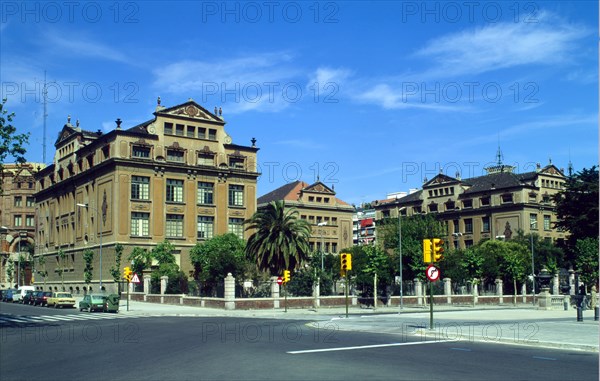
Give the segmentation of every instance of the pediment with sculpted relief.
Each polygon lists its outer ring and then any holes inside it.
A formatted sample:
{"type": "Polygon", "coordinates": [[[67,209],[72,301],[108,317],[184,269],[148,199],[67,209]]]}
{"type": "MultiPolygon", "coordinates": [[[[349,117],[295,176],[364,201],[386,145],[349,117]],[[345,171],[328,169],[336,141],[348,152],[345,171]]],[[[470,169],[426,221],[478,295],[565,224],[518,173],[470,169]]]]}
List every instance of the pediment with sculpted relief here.
{"type": "Polygon", "coordinates": [[[189,101],[185,103],[177,106],[176,106],[158,111],[159,114],[176,116],[192,118],[197,120],[214,121],[222,122],[222,120],[204,108],[193,101],[189,101]]]}

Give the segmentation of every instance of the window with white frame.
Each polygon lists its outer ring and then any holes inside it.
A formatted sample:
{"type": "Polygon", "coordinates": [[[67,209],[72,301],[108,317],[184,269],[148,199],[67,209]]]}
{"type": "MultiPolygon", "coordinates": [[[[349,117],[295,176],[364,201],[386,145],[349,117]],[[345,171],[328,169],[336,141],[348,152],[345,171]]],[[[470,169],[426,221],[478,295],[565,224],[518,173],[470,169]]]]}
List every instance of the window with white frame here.
{"type": "Polygon", "coordinates": [[[215,164],[215,156],[213,153],[200,152],[198,155],[197,161],[197,165],[208,166],[214,166],[215,164]]]}
{"type": "Polygon", "coordinates": [[[202,182],[198,182],[197,193],[197,204],[213,204],[214,187],[214,183],[202,182]]]}
{"type": "Polygon", "coordinates": [[[243,206],[244,204],[244,186],[240,185],[229,185],[229,196],[228,198],[229,202],[229,206],[243,206]]]}
{"type": "Polygon", "coordinates": [[[166,190],[166,202],[183,202],[183,180],[167,179],[166,190]]]}
{"type": "Polygon", "coordinates": [[[166,237],[183,237],[183,220],[184,216],[177,214],[166,214],[166,237]]]}
{"type": "Polygon", "coordinates": [[[484,217],[482,217],[482,232],[489,232],[490,230],[490,217],[486,216],[484,217]]]}
{"type": "Polygon", "coordinates": [[[22,207],[22,196],[15,196],[14,199],[14,207],[22,207]]]}
{"type": "Polygon", "coordinates": [[[473,222],[472,218],[466,218],[464,221],[465,229],[465,233],[470,234],[474,233],[473,232],[473,222]]]}
{"type": "Polygon", "coordinates": [[[29,207],[34,207],[35,205],[35,198],[33,197],[26,197],[26,206],[29,207]]]}
{"type": "Polygon", "coordinates": [[[136,200],[149,200],[149,186],[150,178],[141,176],[132,176],[131,185],[131,199],[136,200]]]}
{"type": "Polygon", "coordinates": [[[229,218],[228,231],[229,233],[233,233],[241,239],[243,239],[244,238],[243,233],[244,232],[243,223],[244,220],[241,218],[229,218]]]}
{"type": "MultiPolygon", "coordinates": [[[[150,147],[144,146],[135,146],[135,144],[132,148],[132,157],[137,158],[150,158],[150,147]]],[[[91,164],[90,167],[92,166],[91,164]]]]}
{"type": "Polygon", "coordinates": [[[167,149],[167,161],[174,162],[184,163],[185,162],[184,157],[184,151],[180,150],[171,149],[167,149]]]}
{"type": "Polygon", "coordinates": [[[530,228],[532,229],[536,229],[538,228],[537,223],[537,214],[533,213],[531,213],[530,216],[530,228]]]}
{"type": "Polygon", "coordinates": [[[213,238],[214,228],[214,217],[210,216],[197,216],[197,240],[204,240],[213,238]]]}
{"type": "Polygon", "coordinates": [[[551,216],[549,215],[544,215],[544,230],[550,230],[551,228],[551,216]]]}
{"type": "Polygon", "coordinates": [[[25,224],[26,222],[26,227],[34,227],[34,225],[35,217],[32,215],[26,215],[26,219],[25,224]]]}
{"type": "Polygon", "coordinates": [[[14,218],[14,226],[22,226],[22,216],[20,215],[15,215],[14,218]]]}
{"type": "Polygon", "coordinates": [[[149,236],[149,224],[150,214],[142,212],[132,212],[131,217],[131,236],[149,236]]]}

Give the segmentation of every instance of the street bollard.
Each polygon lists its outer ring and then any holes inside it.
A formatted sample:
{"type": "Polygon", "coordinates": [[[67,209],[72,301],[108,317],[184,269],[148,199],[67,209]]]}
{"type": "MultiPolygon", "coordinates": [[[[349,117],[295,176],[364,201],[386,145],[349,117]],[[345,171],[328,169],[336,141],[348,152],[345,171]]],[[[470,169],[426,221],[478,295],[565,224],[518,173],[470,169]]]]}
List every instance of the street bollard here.
{"type": "Polygon", "coordinates": [[[596,306],[594,309],[594,320],[597,321],[599,320],[600,310],[600,306],[596,306]]]}
{"type": "Polygon", "coordinates": [[[577,320],[578,322],[582,322],[583,320],[582,308],[579,305],[577,308],[577,320]]]}

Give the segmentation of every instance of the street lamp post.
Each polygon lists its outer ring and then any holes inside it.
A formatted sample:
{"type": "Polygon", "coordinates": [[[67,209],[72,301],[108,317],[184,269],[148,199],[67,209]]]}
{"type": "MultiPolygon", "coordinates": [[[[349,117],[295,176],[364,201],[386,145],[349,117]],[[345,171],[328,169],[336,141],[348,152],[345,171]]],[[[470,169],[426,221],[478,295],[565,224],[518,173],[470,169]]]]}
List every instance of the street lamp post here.
{"type": "Polygon", "coordinates": [[[77,206],[82,207],[88,209],[92,208],[91,209],[95,210],[96,216],[96,222],[97,226],[96,233],[97,237],[99,237],[99,265],[100,269],[99,276],[99,286],[101,293],[102,291],[102,235],[100,231],[100,224],[98,212],[99,212],[97,208],[89,206],[89,204],[87,204],[77,203],[77,206]]]}
{"type": "Polygon", "coordinates": [[[532,284],[532,303],[535,307],[535,281],[534,262],[534,253],[533,238],[533,234],[532,230],[537,223],[537,221],[531,221],[530,224],[530,234],[531,250],[531,254],[532,284]]]}
{"type": "Polygon", "coordinates": [[[401,211],[407,208],[405,207],[401,207],[403,208],[398,208],[398,214],[399,236],[399,278],[400,286],[399,290],[400,296],[400,313],[403,309],[403,267],[402,244],[401,221],[401,211]]]}
{"type": "MultiPolygon", "coordinates": [[[[321,239],[321,273],[323,273],[324,269],[324,243],[323,230],[321,227],[320,231],[321,239]]],[[[328,225],[327,224],[326,220],[325,222],[321,222],[316,225],[320,227],[328,225]]]]}

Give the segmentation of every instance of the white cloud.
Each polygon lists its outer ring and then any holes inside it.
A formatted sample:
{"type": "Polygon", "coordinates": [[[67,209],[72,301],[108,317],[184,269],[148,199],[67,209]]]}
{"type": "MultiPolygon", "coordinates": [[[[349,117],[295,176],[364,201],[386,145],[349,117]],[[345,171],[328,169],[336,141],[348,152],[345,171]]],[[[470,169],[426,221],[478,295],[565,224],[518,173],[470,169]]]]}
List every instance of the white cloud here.
{"type": "Polygon", "coordinates": [[[420,93],[409,92],[402,86],[399,88],[393,88],[387,84],[377,84],[369,89],[356,95],[354,99],[364,102],[381,106],[385,109],[423,109],[443,111],[463,111],[464,108],[457,106],[447,106],[435,101],[431,102],[423,101],[420,93]]]}
{"type": "Polygon", "coordinates": [[[130,64],[136,62],[126,55],[108,45],[103,44],[96,40],[89,38],[77,37],[72,33],[65,35],[59,35],[55,32],[46,34],[43,44],[52,48],[53,51],[64,50],[69,58],[86,57],[96,58],[130,64]]]}
{"type": "Polygon", "coordinates": [[[570,60],[573,52],[578,50],[578,41],[589,35],[591,31],[581,26],[568,24],[547,13],[540,13],[537,23],[503,23],[491,24],[479,29],[469,30],[445,36],[432,41],[425,47],[416,53],[416,57],[429,57],[436,61],[438,65],[432,73],[447,75],[477,74],[500,69],[529,64],[552,64],[570,60]]]}

